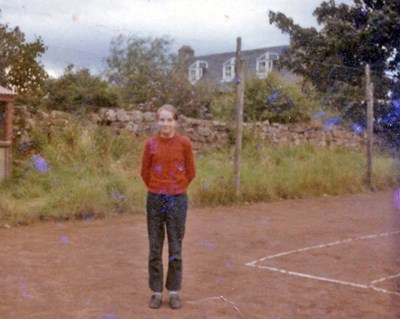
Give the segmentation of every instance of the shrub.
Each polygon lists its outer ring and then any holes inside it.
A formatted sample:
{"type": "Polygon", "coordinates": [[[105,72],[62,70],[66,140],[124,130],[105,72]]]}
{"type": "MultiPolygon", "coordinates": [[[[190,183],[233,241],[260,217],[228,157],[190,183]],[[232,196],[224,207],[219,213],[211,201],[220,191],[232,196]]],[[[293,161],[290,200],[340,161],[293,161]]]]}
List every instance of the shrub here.
{"type": "Polygon", "coordinates": [[[211,99],[210,106],[210,111],[214,119],[224,121],[234,121],[236,116],[236,92],[218,92],[213,95],[211,99]]]}
{"type": "Polygon", "coordinates": [[[56,79],[49,79],[46,85],[48,96],[45,102],[45,106],[49,109],[52,109],[71,112],[77,114],[81,114],[90,111],[96,111],[102,107],[116,107],[120,105],[120,99],[115,89],[109,86],[107,82],[98,76],[91,75],[89,69],[74,70],[74,65],[69,65],[66,69],[63,75],[56,79]]]}
{"type": "Polygon", "coordinates": [[[299,86],[285,82],[278,74],[273,72],[265,79],[252,79],[246,83],[245,94],[244,118],[248,121],[263,121],[267,120],[271,122],[286,123],[302,122],[310,120],[313,113],[319,109],[320,105],[315,95],[312,90],[306,93],[301,91],[299,86]]]}

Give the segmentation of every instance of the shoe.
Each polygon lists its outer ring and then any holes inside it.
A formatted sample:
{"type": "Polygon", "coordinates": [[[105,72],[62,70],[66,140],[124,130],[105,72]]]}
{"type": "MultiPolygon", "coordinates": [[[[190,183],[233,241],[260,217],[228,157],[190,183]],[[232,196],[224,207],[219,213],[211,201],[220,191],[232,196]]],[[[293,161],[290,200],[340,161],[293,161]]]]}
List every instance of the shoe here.
{"type": "Polygon", "coordinates": [[[150,308],[155,309],[159,309],[161,306],[162,301],[161,297],[155,296],[157,295],[152,295],[149,305],[150,308]]]}
{"type": "Polygon", "coordinates": [[[169,298],[169,304],[172,309],[177,309],[181,308],[181,301],[178,294],[171,294],[169,298]]]}

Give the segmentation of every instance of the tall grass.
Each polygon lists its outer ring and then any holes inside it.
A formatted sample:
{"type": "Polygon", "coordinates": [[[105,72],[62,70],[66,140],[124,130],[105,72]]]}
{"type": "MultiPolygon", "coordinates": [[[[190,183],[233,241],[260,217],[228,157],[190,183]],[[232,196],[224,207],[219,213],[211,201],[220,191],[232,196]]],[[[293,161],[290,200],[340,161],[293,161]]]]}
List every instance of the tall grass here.
{"type": "Polygon", "coordinates": [[[18,165],[14,169],[14,179],[1,187],[4,191],[0,201],[5,208],[0,213],[1,218],[11,223],[28,223],[34,220],[87,218],[113,215],[126,212],[137,212],[142,210],[144,205],[145,189],[143,185],[139,180],[139,175],[142,140],[135,139],[127,133],[117,135],[99,127],[86,127],[77,123],[72,123],[62,131],[40,132],[34,132],[38,147],[38,154],[45,159],[48,166],[47,173],[36,170],[30,154],[17,161],[18,165]],[[30,203],[29,209],[25,208],[26,203],[30,203]]]}
{"type": "MultiPolygon", "coordinates": [[[[0,186],[0,219],[2,223],[15,224],[26,224],[40,220],[59,220],[102,217],[126,213],[137,213],[144,212],[146,190],[140,178],[140,162],[143,140],[124,132],[118,135],[100,127],[71,123],[62,130],[34,131],[36,150],[28,154],[15,154],[14,177],[0,186]],[[48,166],[46,172],[36,169],[31,155],[39,156],[45,159],[48,166]]],[[[341,149],[332,150],[316,148],[310,145],[285,147],[272,146],[256,140],[247,139],[244,146],[241,170],[242,201],[251,202],[315,196],[326,194],[336,195],[352,192],[362,192],[368,188],[365,182],[366,162],[365,156],[361,151],[341,149]]],[[[189,190],[191,204],[195,206],[220,205],[234,203],[232,158],[234,149],[227,149],[196,154],[197,176],[189,190]]],[[[374,160],[374,181],[377,188],[382,189],[395,186],[399,175],[395,171],[394,160],[378,154],[374,160]]]]}
{"type": "MultiPolygon", "coordinates": [[[[366,173],[366,156],[358,150],[340,149],[322,149],[312,145],[292,146],[271,146],[267,144],[249,142],[244,148],[241,169],[241,201],[252,202],[318,196],[326,194],[333,195],[361,192],[369,189],[365,179],[366,173]]],[[[233,170],[232,166],[233,150],[225,150],[217,152],[211,152],[198,157],[197,162],[199,175],[191,189],[191,197],[194,204],[199,205],[221,205],[230,204],[235,202],[233,186],[233,170]]],[[[374,159],[374,173],[373,177],[375,189],[381,190],[395,186],[399,178],[399,172],[395,171],[394,159],[377,154],[374,159]]]]}

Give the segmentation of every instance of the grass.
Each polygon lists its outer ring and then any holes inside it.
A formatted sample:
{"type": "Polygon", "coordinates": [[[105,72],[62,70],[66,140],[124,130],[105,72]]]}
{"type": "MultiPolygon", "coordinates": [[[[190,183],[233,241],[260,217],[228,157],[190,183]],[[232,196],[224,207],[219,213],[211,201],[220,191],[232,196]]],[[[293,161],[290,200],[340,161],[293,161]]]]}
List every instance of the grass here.
{"type": "MultiPolygon", "coordinates": [[[[241,201],[251,202],[319,196],[327,194],[332,195],[361,192],[369,189],[365,179],[366,173],[366,156],[358,150],[338,149],[331,150],[318,148],[312,145],[293,146],[281,147],[250,143],[244,147],[241,169],[241,201]]],[[[233,170],[231,165],[227,165],[227,160],[232,162],[233,150],[225,150],[206,154],[197,159],[199,175],[191,188],[191,199],[195,205],[223,205],[235,203],[233,184],[233,170]]],[[[375,155],[374,160],[374,173],[373,177],[375,189],[380,190],[395,187],[400,173],[395,170],[394,160],[389,157],[375,155]]]]}
{"type": "MultiPolygon", "coordinates": [[[[118,135],[96,126],[84,126],[78,123],[71,123],[64,130],[33,131],[35,142],[35,151],[28,154],[15,153],[14,176],[12,180],[4,182],[0,188],[0,223],[6,223],[10,225],[27,224],[42,220],[62,220],[105,217],[126,213],[144,213],[146,190],[140,178],[140,164],[143,141],[126,133],[118,135]],[[44,173],[36,168],[32,156],[45,158],[47,166],[44,173]]],[[[309,145],[285,147],[271,146],[253,139],[247,139],[244,143],[241,171],[241,185],[242,195],[239,201],[244,202],[270,201],[291,198],[301,198],[329,194],[336,195],[366,191],[368,188],[365,181],[366,159],[362,152],[355,150],[338,149],[332,150],[322,149],[309,145]]],[[[233,170],[232,165],[233,148],[196,154],[197,177],[189,189],[189,196],[192,206],[210,206],[231,204],[235,202],[233,186],[233,170]]],[[[377,189],[393,188],[399,180],[399,172],[395,170],[394,160],[384,155],[376,155],[374,159],[374,184],[377,189]]]]}

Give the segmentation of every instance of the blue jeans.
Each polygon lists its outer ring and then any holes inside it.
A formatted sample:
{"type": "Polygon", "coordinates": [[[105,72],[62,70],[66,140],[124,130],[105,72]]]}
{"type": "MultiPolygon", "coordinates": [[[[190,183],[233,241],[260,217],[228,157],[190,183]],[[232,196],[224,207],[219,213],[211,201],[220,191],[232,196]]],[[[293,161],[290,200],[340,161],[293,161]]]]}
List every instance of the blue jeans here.
{"type": "Polygon", "coordinates": [[[156,194],[148,192],[147,197],[147,223],[149,243],[149,259],[148,263],[149,275],[149,286],[152,291],[157,292],[162,292],[163,288],[163,270],[162,255],[165,233],[167,233],[169,255],[167,279],[166,280],[166,288],[170,291],[178,291],[181,289],[182,277],[182,242],[185,231],[185,226],[188,204],[187,194],[174,195],[156,194]]]}

